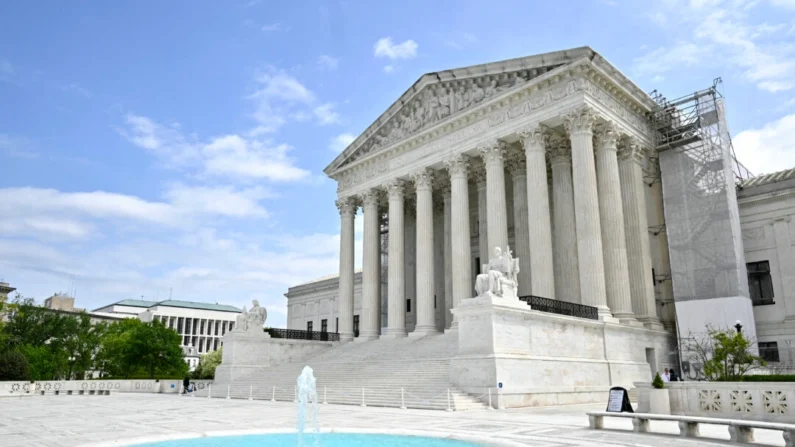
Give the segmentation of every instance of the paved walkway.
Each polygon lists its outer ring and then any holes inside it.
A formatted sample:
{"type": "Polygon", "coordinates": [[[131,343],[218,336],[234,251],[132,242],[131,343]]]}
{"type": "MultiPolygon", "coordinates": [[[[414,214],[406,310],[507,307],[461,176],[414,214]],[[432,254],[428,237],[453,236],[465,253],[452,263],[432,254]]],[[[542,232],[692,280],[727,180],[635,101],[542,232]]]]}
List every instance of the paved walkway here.
{"type": "MultiPolygon", "coordinates": [[[[0,443],[3,447],[72,446],[145,437],[246,429],[292,429],[296,427],[297,403],[197,398],[174,395],[119,394],[114,396],[38,396],[15,399],[0,398],[0,443]]],[[[652,429],[671,435],[633,434],[630,420],[605,420],[606,430],[597,431],[588,429],[586,411],[603,409],[603,405],[582,405],[494,411],[452,412],[332,405],[321,405],[319,419],[322,428],[396,429],[443,432],[451,434],[485,437],[538,447],[590,446],[666,446],[689,447],[727,444],[707,439],[690,440],[674,437],[679,432],[675,423],[652,422],[652,429]]],[[[780,432],[756,431],[757,442],[772,445],[784,445],[780,432]]],[[[702,435],[728,440],[727,428],[701,425],[702,435]]]]}

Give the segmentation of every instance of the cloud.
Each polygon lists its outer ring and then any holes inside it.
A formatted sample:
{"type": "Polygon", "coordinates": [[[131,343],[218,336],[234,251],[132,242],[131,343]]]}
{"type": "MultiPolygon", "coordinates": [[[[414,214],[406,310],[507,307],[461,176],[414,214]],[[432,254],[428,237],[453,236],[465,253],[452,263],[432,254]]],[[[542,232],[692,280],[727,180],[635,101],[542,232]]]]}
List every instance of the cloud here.
{"type": "Polygon", "coordinates": [[[348,133],[344,133],[339,135],[338,135],[331,139],[329,144],[329,148],[332,152],[336,153],[340,153],[356,139],[356,136],[348,133]]]}
{"type": "Polygon", "coordinates": [[[293,160],[287,155],[291,148],[285,144],[271,146],[262,141],[248,140],[238,135],[228,135],[215,139],[205,146],[202,153],[205,158],[205,172],[211,175],[235,178],[242,177],[256,179],[266,179],[276,182],[286,182],[304,179],[309,176],[309,171],[293,166],[293,160]]]}
{"type": "Polygon", "coordinates": [[[261,30],[265,32],[286,32],[290,30],[290,27],[278,22],[276,23],[266,24],[262,26],[261,30]]]}
{"type": "Polygon", "coordinates": [[[339,123],[340,119],[339,115],[334,109],[334,105],[330,103],[328,103],[315,107],[314,111],[314,115],[318,118],[319,124],[323,125],[334,124],[339,123]]]}
{"type": "Polygon", "coordinates": [[[339,59],[328,55],[322,55],[318,57],[317,63],[321,68],[331,70],[337,70],[339,63],[339,59]]]}
{"type": "Polygon", "coordinates": [[[283,72],[277,72],[275,73],[268,73],[260,75],[257,81],[262,87],[250,97],[265,99],[278,99],[290,102],[296,102],[311,103],[315,99],[313,93],[295,78],[283,72]]]}
{"type": "Polygon", "coordinates": [[[792,143],[795,139],[795,113],[780,117],[782,118],[766,124],[760,128],[742,131],[733,138],[733,144],[737,158],[742,163],[755,175],[774,172],[786,168],[795,166],[795,151],[792,143]]]}
{"type": "Polygon", "coordinates": [[[18,158],[34,159],[39,157],[39,154],[30,148],[31,144],[27,140],[13,137],[6,134],[0,134],[0,153],[4,154],[11,157],[18,158]]]}
{"type": "Polygon", "coordinates": [[[7,236],[21,236],[35,234],[39,237],[47,239],[53,238],[60,239],[64,238],[69,239],[83,239],[93,234],[95,229],[93,225],[75,219],[65,218],[29,217],[23,216],[17,217],[13,215],[7,216],[0,223],[0,235],[7,236]]]}
{"type": "Polygon", "coordinates": [[[188,186],[178,183],[169,188],[164,195],[171,205],[182,212],[189,213],[216,215],[237,218],[268,218],[268,213],[258,202],[263,199],[276,196],[265,188],[259,187],[237,190],[230,186],[213,187],[201,186],[188,186]]]}
{"type": "Polygon", "coordinates": [[[410,39],[398,44],[394,44],[390,36],[378,40],[374,46],[374,53],[375,57],[385,57],[392,60],[403,59],[410,59],[416,56],[418,45],[415,41],[410,39]]]}
{"type": "Polygon", "coordinates": [[[392,73],[394,70],[394,66],[390,65],[385,65],[383,69],[385,73],[392,73]]]}
{"type": "Polygon", "coordinates": [[[680,69],[684,66],[692,66],[701,63],[705,57],[709,54],[710,49],[704,46],[700,46],[690,42],[679,42],[670,48],[660,47],[650,52],[645,55],[634,59],[634,67],[636,72],[641,75],[659,74],[674,70],[680,69]]]}

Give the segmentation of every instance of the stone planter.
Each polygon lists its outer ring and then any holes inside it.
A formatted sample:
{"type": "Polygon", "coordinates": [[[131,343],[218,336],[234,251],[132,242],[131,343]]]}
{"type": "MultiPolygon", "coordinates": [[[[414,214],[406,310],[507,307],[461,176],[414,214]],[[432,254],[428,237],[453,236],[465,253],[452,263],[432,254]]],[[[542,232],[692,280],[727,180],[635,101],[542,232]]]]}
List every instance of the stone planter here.
{"type": "Polygon", "coordinates": [[[649,395],[649,413],[655,414],[671,415],[669,394],[667,389],[655,389],[653,388],[648,391],[649,395]]]}

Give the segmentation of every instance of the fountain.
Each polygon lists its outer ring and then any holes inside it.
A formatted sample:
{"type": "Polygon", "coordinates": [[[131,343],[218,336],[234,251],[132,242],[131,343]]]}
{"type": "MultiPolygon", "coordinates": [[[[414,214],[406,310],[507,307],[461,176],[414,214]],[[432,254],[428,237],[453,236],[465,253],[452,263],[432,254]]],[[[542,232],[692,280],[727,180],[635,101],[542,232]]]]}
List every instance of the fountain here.
{"type": "Polygon", "coordinates": [[[312,421],[314,428],[313,433],[314,445],[318,446],[318,401],[316,385],[316,380],[311,367],[305,366],[297,379],[298,409],[298,419],[297,423],[298,441],[298,447],[304,447],[303,437],[305,429],[306,416],[310,401],[312,402],[314,411],[312,417],[312,421]]]}

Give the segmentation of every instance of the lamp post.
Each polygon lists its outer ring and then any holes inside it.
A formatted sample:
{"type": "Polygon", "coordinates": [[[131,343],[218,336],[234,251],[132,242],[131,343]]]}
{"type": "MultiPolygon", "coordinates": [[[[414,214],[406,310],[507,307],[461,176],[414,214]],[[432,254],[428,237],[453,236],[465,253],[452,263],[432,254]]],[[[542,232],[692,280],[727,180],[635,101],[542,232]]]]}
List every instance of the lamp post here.
{"type": "Polygon", "coordinates": [[[69,372],[67,380],[72,380],[72,372],[74,361],[76,360],[74,356],[72,355],[70,355],[68,359],[69,363],[69,372]]]}
{"type": "Polygon", "coordinates": [[[737,320],[735,325],[734,326],[734,327],[739,335],[740,334],[742,330],[742,326],[743,327],[740,321],[741,320],[737,320]]]}

